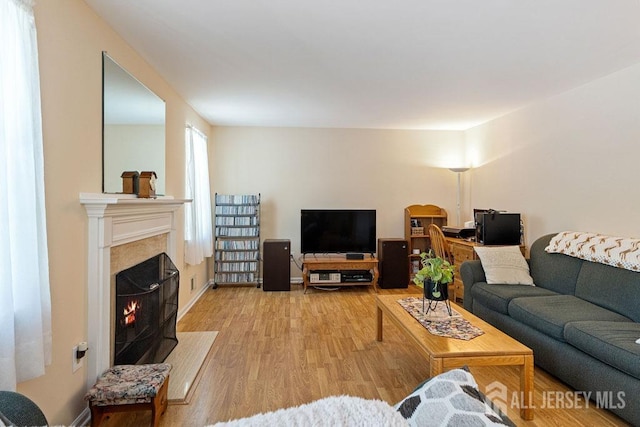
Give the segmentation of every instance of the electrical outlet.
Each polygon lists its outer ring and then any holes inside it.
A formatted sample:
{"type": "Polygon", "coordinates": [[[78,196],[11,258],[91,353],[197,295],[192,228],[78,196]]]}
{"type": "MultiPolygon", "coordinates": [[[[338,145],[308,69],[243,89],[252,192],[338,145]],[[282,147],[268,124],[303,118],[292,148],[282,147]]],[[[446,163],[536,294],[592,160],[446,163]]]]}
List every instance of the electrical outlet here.
{"type": "Polygon", "coordinates": [[[77,345],[73,347],[72,352],[72,372],[75,372],[83,366],[83,364],[84,358],[78,359],[77,357],[77,353],[78,347],[77,345]]]}
{"type": "Polygon", "coordinates": [[[190,282],[191,289],[192,291],[196,289],[196,276],[192,276],[191,279],[191,284],[190,282]]]}

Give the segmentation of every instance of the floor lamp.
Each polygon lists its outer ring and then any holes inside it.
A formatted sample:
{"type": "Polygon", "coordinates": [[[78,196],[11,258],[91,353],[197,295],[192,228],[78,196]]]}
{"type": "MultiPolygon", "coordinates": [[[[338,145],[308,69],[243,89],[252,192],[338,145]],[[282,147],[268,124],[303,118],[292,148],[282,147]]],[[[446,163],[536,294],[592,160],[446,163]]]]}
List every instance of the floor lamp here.
{"type": "Polygon", "coordinates": [[[458,168],[449,168],[450,171],[457,173],[457,219],[456,226],[462,226],[461,221],[461,173],[462,173],[470,169],[467,167],[462,167],[458,168]]]}

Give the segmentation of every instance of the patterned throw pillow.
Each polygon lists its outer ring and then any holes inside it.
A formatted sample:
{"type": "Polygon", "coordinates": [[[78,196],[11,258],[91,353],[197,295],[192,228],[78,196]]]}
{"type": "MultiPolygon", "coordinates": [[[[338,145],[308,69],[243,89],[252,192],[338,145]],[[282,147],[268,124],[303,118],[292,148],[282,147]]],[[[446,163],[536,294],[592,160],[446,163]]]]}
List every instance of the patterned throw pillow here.
{"type": "Polygon", "coordinates": [[[480,259],[486,278],[488,284],[513,284],[534,285],[533,279],[530,275],[529,265],[527,263],[518,246],[504,246],[494,247],[476,246],[474,248],[480,259]]]}
{"type": "Polygon", "coordinates": [[[435,426],[513,426],[516,425],[480,392],[472,375],[466,369],[454,369],[427,380],[402,401],[395,405],[396,410],[407,420],[409,425],[422,427],[435,426]]]}

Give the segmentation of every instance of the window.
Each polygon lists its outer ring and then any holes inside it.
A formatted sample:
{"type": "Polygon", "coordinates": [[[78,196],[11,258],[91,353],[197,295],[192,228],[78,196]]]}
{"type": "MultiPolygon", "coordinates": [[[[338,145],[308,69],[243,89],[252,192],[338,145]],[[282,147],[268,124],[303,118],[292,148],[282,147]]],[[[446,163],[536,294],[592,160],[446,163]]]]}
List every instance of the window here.
{"type": "Polygon", "coordinates": [[[36,28],[31,2],[26,0],[0,0],[0,116],[0,231],[0,333],[0,390],[15,390],[17,382],[28,380],[44,374],[45,366],[51,362],[51,313],[44,194],[44,175],[36,28]]]}
{"type": "Polygon", "coordinates": [[[207,150],[207,137],[201,132],[190,126],[186,127],[186,180],[185,197],[194,201],[185,205],[185,262],[192,265],[200,264],[205,258],[213,255],[212,221],[207,150]]]}

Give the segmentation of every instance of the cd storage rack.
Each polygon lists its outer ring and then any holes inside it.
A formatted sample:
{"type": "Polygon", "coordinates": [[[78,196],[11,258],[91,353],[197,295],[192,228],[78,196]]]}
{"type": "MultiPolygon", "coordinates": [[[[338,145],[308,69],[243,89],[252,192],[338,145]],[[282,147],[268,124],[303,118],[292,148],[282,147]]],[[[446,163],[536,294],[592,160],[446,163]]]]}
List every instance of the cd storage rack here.
{"type": "Polygon", "coordinates": [[[215,220],[214,289],[219,285],[242,284],[254,284],[259,288],[260,246],[260,194],[254,195],[228,195],[215,193],[215,220]]]}

